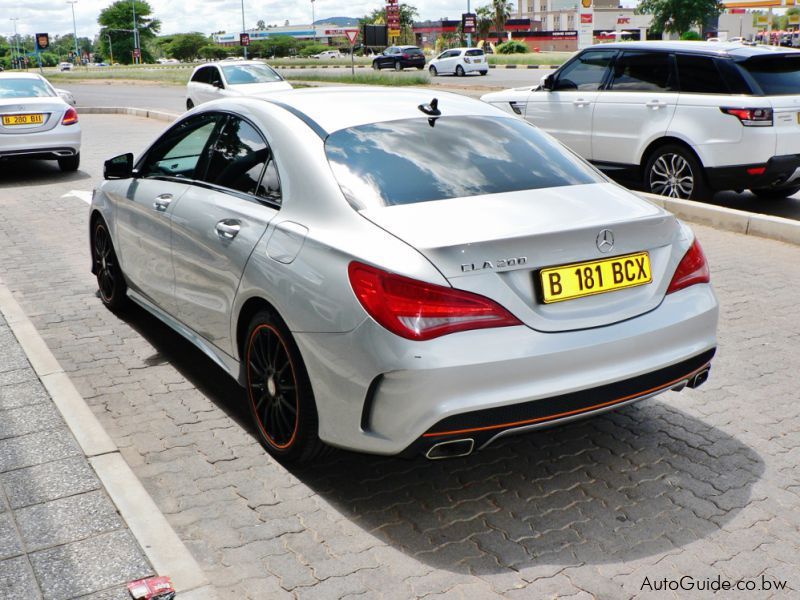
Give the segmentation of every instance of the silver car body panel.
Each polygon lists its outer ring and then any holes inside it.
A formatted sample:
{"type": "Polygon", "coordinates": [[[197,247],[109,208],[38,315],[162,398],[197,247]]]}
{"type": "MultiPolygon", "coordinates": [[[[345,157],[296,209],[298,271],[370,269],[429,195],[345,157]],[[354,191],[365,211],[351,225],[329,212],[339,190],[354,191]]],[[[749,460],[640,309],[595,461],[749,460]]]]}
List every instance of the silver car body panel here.
{"type": "MultiPolygon", "coordinates": [[[[507,115],[488,105],[445,93],[414,90],[347,90],[306,90],[206,104],[192,111],[236,111],[258,126],[273,149],[281,184],[282,204],[277,208],[187,182],[169,207],[171,264],[176,285],[173,302],[155,302],[142,282],[153,273],[150,253],[164,253],[164,240],[133,243],[133,232],[147,233],[148,216],[137,226],[123,221],[128,181],[105,181],[94,196],[92,207],[106,218],[136,300],[200,348],[241,383],[239,357],[242,312],[253,300],[270,304],[291,329],[310,376],[320,418],[319,436],[331,445],[384,454],[401,452],[441,419],[467,411],[512,405],[644,375],[716,347],[717,301],[710,286],[702,283],[664,296],[673,272],[694,238],[690,230],[665,211],[610,183],[574,186],[357,211],[348,204],[334,178],[324,150],[324,132],[376,121],[422,117],[417,106],[436,96],[445,114],[507,115]],[[355,260],[424,282],[477,292],[498,301],[524,325],[460,332],[421,342],[398,337],[375,322],[357,300],[347,277],[348,264],[355,260]],[[617,244],[610,256],[646,249],[652,257],[653,284],[542,307],[532,295],[534,272],[542,266],[597,259],[596,234],[605,226],[615,231],[617,244]],[[519,255],[527,256],[530,262],[519,268],[464,272],[461,263],[519,255]],[[227,243],[215,233],[215,223],[230,218],[242,220],[241,245],[227,243]],[[366,427],[361,423],[370,393],[366,427]]],[[[163,193],[158,178],[149,192],[163,193]]]]}

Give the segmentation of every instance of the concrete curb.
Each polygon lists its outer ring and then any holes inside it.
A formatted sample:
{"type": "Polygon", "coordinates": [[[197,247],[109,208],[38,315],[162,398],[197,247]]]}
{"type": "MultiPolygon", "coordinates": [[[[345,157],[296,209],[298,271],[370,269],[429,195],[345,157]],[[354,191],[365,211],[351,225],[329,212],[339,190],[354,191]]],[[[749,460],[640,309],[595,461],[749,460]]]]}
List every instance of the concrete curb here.
{"type": "Polygon", "coordinates": [[[118,448],[106,432],[49,349],[4,282],[0,279],[0,309],[37,375],[49,393],[67,425],[123,518],[157,573],[170,576],[176,589],[184,600],[212,600],[216,597],[207,578],[189,551],[178,537],[121,454],[118,448]]]}
{"type": "Polygon", "coordinates": [[[563,65],[543,65],[523,64],[504,64],[506,65],[489,64],[489,69],[552,69],[554,70],[559,68],[563,65]]]}
{"type": "MultiPolygon", "coordinates": [[[[694,201],[669,198],[642,192],[637,193],[647,200],[665,208],[685,220],[737,233],[756,236],[797,245],[800,245],[800,221],[732,209],[694,201]]],[[[172,122],[181,115],[144,109],[117,107],[78,107],[78,112],[82,114],[126,114],[172,122]]]]}
{"type": "Polygon", "coordinates": [[[800,221],[767,215],[763,215],[689,200],[675,199],[641,192],[638,194],[647,200],[665,208],[680,218],[696,223],[707,225],[719,229],[747,235],[756,236],[792,244],[800,245],[800,221]]]}

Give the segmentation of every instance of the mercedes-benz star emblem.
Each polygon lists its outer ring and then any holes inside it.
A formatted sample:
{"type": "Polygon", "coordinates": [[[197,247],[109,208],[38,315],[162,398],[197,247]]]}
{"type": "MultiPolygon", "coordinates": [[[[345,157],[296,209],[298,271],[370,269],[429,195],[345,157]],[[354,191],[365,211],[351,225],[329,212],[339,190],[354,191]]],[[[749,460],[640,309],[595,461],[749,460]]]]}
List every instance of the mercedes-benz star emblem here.
{"type": "Polygon", "coordinates": [[[614,235],[612,231],[608,229],[602,229],[599,233],[596,239],[596,243],[598,250],[602,253],[608,253],[613,249],[614,245],[614,235]]]}

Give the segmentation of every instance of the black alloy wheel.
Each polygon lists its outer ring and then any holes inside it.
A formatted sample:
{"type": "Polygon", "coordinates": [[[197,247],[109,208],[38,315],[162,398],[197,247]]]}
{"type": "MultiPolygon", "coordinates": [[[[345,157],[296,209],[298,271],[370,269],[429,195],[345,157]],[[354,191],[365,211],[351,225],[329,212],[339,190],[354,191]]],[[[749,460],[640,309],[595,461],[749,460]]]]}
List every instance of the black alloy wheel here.
{"type": "Polygon", "coordinates": [[[465,74],[465,72],[462,66],[461,65],[457,65],[456,70],[455,72],[456,76],[463,77],[465,74]]]}
{"type": "Polygon", "coordinates": [[[374,60],[372,64],[372,68],[377,71],[381,70],[380,63],[376,60],[374,60]]]}
{"type": "Polygon", "coordinates": [[[246,373],[248,404],[259,439],[270,454],[285,462],[305,462],[319,455],[324,446],[318,438],[318,419],[313,395],[304,364],[294,341],[283,323],[269,311],[260,311],[253,319],[248,330],[244,355],[246,373]]]}
{"type": "Polygon", "coordinates": [[[115,311],[121,309],[127,304],[128,300],[126,293],[127,289],[127,284],[117,258],[109,232],[103,219],[99,218],[95,221],[92,233],[92,252],[95,272],[101,300],[108,308],[115,311]]]}

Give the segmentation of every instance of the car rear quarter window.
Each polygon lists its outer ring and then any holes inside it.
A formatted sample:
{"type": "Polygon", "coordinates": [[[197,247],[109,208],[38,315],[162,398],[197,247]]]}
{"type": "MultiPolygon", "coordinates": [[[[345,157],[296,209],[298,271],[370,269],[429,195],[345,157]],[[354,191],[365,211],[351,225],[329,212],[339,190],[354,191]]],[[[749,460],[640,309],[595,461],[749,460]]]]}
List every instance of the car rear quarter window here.
{"type": "Polygon", "coordinates": [[[408,48],[404,50],[404,54],[405,53],[409,55],[423,55],[422,49],[418,48],[408,48]]]}
{"type": "Polygon", "coordinates": [[[614,91],[627,91],[662,92],[677,91],[673,70],[673,58],[669,53],[647,52],[629,52],[625,51],[616,60],[613,67],[613,75],[609,90],[614,91]]]}
{"type": "Polygon", "coordinates": [[[716,61],[712,57],[697,55],[685,55],[677,54],[676,58],[680,91],[682,93],[721,94],[728,94],[729,90],[716,65],[716,61]]]}
{"type": "Polygon", "coordinates": [[[465,117],[445,117],[435,119],[419,118],[364,125],[335,132],[326,139],[326,153],[336,179],[349,203],[357,209],[406,204],[445,199],[602,182],[604,178],[560,145],[528,123],[514,118],[477,116],[465,117]]]}
{"type": "Polygon", "coordinates": [[[738,64],[755,80],[764,95],[800,95],[800,54],[783,54],[747,60],[738,64]]]}

